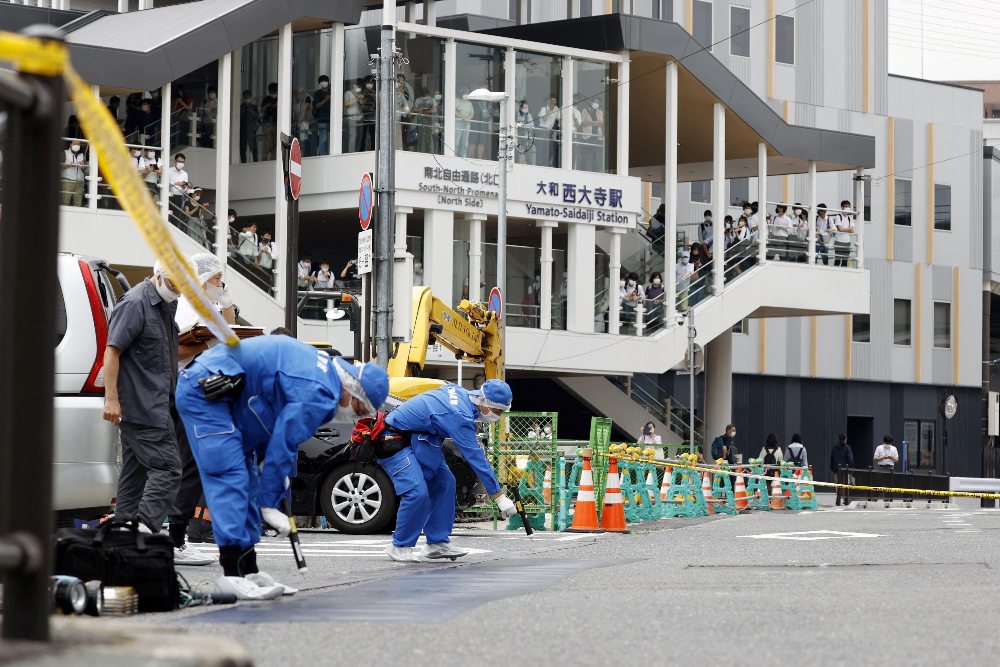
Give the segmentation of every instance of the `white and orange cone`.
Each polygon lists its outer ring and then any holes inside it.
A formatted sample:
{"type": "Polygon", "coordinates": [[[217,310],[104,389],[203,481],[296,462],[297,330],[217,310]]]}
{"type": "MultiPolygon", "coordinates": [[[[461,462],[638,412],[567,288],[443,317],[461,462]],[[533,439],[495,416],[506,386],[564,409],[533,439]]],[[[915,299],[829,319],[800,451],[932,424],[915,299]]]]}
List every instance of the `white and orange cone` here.
{"type": "Polygon", "coordinates": [[[552,500],[552,489],[551,485],[552,481],[551,476],[551,469],[546,467],[543,480],[543,498],[546,506],[550,505],[552,500]]]}
{"type": "Polygon", "coordinates": [[[664,473],[660,489],[660,499],[663,503],[668,499],[668,492],[671,485],[672,469],[668,466],[664,468],[664,473]]]}
{"type": "Polygon", "coordinates": [[[581,474],[577,499],[575,505],[573,522],[566,532],[583,532],[587,533],[604,532],[598,525],[597,511],[591,462],[593,451],[589,448],[583,448],[580,455],[584,462],[581,474]]]}
{"type": "Polygon", "coordinates": [[[712,491],[712,484],[708,472],[704,472],[702,478],[702,490],[708,513],[711,514],[715,514],[715,500],[712,491]]]}
{"type": "Polygon", "coordinates": [[[742,475],[738,474],[736,478],[735,491],[735,504],[737,508],[741,510],[747,508],[749,504],[745,483],[742,475]]]}
{"type": "Polygon", "coordinates": [[[784,495],[782,493],[780,479],[776,477],[772,479],[770,494],[770,505],[771,509],[776,510],[784,509],[785,507],[784,495]]]}
{"type": "Polygon", "coordinates": [[[610,458],[600,527],[608,532],[628,533],[624,511],[618,467],[616,458],[610,458]]]}

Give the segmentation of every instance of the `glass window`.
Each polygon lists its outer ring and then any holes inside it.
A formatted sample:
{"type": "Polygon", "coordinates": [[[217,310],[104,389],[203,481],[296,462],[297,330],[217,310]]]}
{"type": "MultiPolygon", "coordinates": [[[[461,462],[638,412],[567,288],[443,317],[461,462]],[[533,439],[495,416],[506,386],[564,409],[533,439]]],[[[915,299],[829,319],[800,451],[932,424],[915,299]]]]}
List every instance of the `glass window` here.
{"type": "Polygon", "coordinates": [[[950,321],[951,319],[951,304],[947,302],[934,302],[934,347],[947,349],[951,347],[950,321]]]}
{"type": "Polygon", "coordinates": [[[730,51],[731,55],[750,57],[750,12],[749,8],[739,7],[731,6],[730,27],[730,51]]]}
{"type": "MultiPolygon", "coordinates": [[[[516,110],[515,120],[519,125],[515,158],[518,163],[555,167],[560,167],[561,97],[561,58],[554,56],[532,53],[516,52],[515,96],[516,110]]],[[[456,119],[457,124],[467,122],[456,119]]]]}
{"type": "Polygon", "coordinates": [[[443,39],[401,33],[396,40],[403,55],[409,62],[397,70],[396,97],[396,149],[425,153],[443,154],[443,127],[444,53],[445,43],[443,39]]]}
{"type": "Polygon", "coordinates": [[[654,18],[658,18],[665,21],[673,21],[673,0],[653,0],[653,6],[654,18]]]}
{"type": "Polygon", "coordinates": [[[693,3],[692,34],[697,42],[710,51],[712,46],[712,3],[701,0],[695,0],[693,3]]]}
{"type": "Polygon", "coordinates": [[[376,106],[377,96],[376,80],[371,71],[370,54],[377,53],[380,37],[378,27],[358,27],[345,29],[344,78],[343,144],[342,149],[344,153],[371,151],[375,149],[376,106]]]}
{"type": "Polygon", "coordinates": [[[733,325],[732,329],[732,333],[744,335],[749,335],[749,319],[745,318],[733,325]]]}
{"type": "Polygon", "coordinates": [[[242,49],[241,100],[239,123],[239,150],[241,162],[276,160],[278,144],[277,136],[278,52],[277,39],[272,37],[248,44],[242,49]]]}
{"type": "Polygon", "coordinates": [[[855,314],[852,318],[852,342],[861,343],[870,343],[870,315],[855,314]]]}
{"type": "Polygon", "coordinates": [[[611,97],[608,86],[611,75],[610,64],[580,60],[573,62],[576,89],[573,96],[574,106],[572,113],[574,121],[573,169],[607,173],[611,168],[608,146],[608,140],[610,133],[610,105],[611,97]]]}
{"type": "Polygon", "coordinates": [[[899,452],[901,460],[905,456],[907,468],[912,469],[919,467],[919,428],[920,422],[917,420],[904,420],[903,435],[903,442],[900,443],[899,452]]]}
{"type": "MultiPolygon", "coordinates": [[[[292,75],[291,124],[292,134],[299,139],[303,156],[328,155],[331,114],[331,90],[330,69],[332,40],[331,31],[325,30],[293,34],[292,49],[292,75]]],[[[349,112],[345,102],[345,115],[349,112]]]]}
{"type": "Polygon", "coordinates": [[[779,15],[775,17],[775,58],[776,62],[786,64],[795,64],[794,49],[795,44],[794,33],[794,18],[789,16],[779,15]]]}
{"type": "Polygon", "coordinates": [[[744,202],[749,201],[749,178],[735,178],[729,180],[729,205],[733,207],[740,207],[744,202]]]}
{"type": "Polygon", "coordinates": [[[935,184],[935,197],[934,230],[951,231],[951,186],[947,185],[935,184]]]}
{"type": "Polygon", "coordinates": [[[690,183],[691,191],[691,202],[696,203],[703,203],[710,204],[711,200],[712,182],[708,180],[703,181],[694,181],[690,183]]]}
{"type": "Polygon", "coordinates": [[[894,222],[896,225],[911,226],[912,206],[911,199],[912,195],[911,190],[912,186],[910,180],[895,179],[895,185],[894,222]]]}
{"type": "Polygon", "coordinates": [[[923,469],[932,469],[936,467],[935,446],[935,423],[930,421],[922,421],[920,425],[919,462],[919,467],[923,469]]]}
{"type": "Polygon", "coordinates": [[[907,299],[894,299],[894,344],[907,346],[911,345],[911,301],[907,299]]]}
{"type": "Polygon", "coordinates": [[[458,42],[456,46],[456,136],[455,154],[463,157],[496,160],[498,148],[499,105],[480,101],[471,102],[465,98],[473,89],[484,88],[495,92],[505,90],[504,71],[504,50],[500,48],[458,42]]]}

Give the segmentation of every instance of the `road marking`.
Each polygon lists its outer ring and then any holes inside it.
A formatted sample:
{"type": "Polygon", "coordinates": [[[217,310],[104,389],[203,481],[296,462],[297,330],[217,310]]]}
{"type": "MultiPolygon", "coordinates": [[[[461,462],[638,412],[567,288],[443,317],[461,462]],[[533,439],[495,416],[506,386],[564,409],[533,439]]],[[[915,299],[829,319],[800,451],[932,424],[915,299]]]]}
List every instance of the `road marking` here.
{"type": "Polygon", "coordinates": [[[959,533],[979,533],[983,531],[979,529],[970,529],[968,530],[957,530],[954,532],[959,533]]]}
{"type": "Polygon", "coordinates": [[[592,536],[585,534],[578,534],[576,535],[569,535],[556,538],[555,542],[556,541],[573,541],[592,536]]]}
{"type": "Polygon", "coordinates": [[[788,540],[809,541],[833,539],[864,538],[881,537],[882,535],[877,534],[822,530],[816,531],[808,531],[784,533],[775,533],[755,535],[746,535],[740,536],[758,539],[777,539],[788,540]]]}

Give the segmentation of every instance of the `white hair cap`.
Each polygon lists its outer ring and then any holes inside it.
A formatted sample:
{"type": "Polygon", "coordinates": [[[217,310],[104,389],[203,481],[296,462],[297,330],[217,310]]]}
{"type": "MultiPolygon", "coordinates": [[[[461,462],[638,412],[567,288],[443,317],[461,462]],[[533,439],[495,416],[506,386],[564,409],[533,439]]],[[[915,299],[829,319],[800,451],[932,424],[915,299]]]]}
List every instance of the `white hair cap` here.
{"type": "Polygon", "coordinates": [[[194,264],[199,284],[204,286],[208,280],[223,272],[224,268],[222,263],[216,255],[207,252],[193,254],[190,258],[194,264]]]}
{"type": "MultiPolygon", "coordinates": [[[[174,280],[170,273],[160,260],[158,260],[154,263],[153,270],[153,277],[162,276],[170,280],[174,280]]],[[[189,259],[183,256],[182,261],[187,263],[192,272],[198,273],[195,264],[189,259]]]]}

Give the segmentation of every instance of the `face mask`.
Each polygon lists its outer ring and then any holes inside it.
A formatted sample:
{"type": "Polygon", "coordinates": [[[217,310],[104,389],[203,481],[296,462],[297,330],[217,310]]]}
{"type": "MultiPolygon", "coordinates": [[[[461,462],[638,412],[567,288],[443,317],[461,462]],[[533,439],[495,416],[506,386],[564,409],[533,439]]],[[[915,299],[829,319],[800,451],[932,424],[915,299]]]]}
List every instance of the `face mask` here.
{"type": "Polygon", "coordinates": [[[183,170],[185,163],[183,162],[175,162],[175,167],[179,170],[183,170]]]}
{"type": "Polygon", "coordinates": [[[730,437],[735,438],[736,436],[736,431],[733,431],[730,437]]]}
{"type": "Polygon", "coordinates": [[[751,209],[747,208],[744,208],[743,211],[744,215],[748,215],[747,216],[751,215],[751,209]]]}
{"type": "Polygon", "coordinates": [[[162,278],[154,283],[156,291],[164,302],[169,304],[175,301],[179,298],[179,295],[170,290],[166,285],[165,281],[162,278]]]}
{"type": "Polygon", "coordinates": [[[326,272],[329,270],[329,266],[323,265],[325,266],[321,266],[321,270],[325,272],[326,272]]]}
{"type": "Polygon", "coordinates": [[[521,113],[525,113],[524,114],[528,113],[529,110],[528,107],[521,107],[521,113]]]}
{"type": "Polygon", "coordinates": [[[137,158],[141,156],[141,151],[137,150],[133,150],[132,152],[132,156],[137,158]]]}
{"type": "Polygon", "coordinates": [[[320,82],[320,88],[325,90],[325,89],[329,88],[329,83],[325,81],[324,82],[320,82]]]}
{"type": "Polygon", "coordinates": [[[359,93],[361,92],[361,88],[356,86],[353,89],[354,93],[359,93]]]}
{"type": "Polygon", "coordinates": [[[660,278],[654,278],[651,282],[655,285],[660,285],[662,281],[661,280],[660,278]]]}
{"type": "Polygon", "coordinates": [[[595,102],[593,102],[591,106],[595,110],[599,108],[599,103],[595,102]]]}
{"type": "Polygon", "coordinates": [[[236,219],[234,216],[229,216],[228,220],[230,224],[231,223],[234,223],[236,219]]]}
{"type": "Polygon", "coordinates": [[[78,145],[72,145],[70,150],[74,153],[79,153],[79,152],[82,148],[78,145]]]}
{"type": "Polygon", "coordinates": [[[628,286],[630,287],[634,287],[636,285],[636,281],[634,280],[629,280],[628,282],[628,286]]]}
{"type": "Polygon", "coordinates": [[[212,283],[208,283],[205,287],[205,292],[208,297],[213,301],[217,301],[222,298],[225,292],[224,288],[219,286],[212,283]]]}
{"type": "Polygon", "coordinates": [[[487,424],[491,424],[496,422],[500,420],[501,414],[492,412],[493,411],[488,411],[484,414],[480,411],[476,420],[481,423],[487,424]]]}
{"type": "Polygon", "coordinates": [[[373,88],[373,84],[369,84],[366,84],[365,88],[368,90],[372,90],[373,88]]]}
{"type": "Polygon", "coordinates": [[[146,158],[149,159],[153,159],[155,154],[151,151],[150,151],[146,153],[146,158]]]}
{"type": "Polygon", "coordinates": [[[441,100],[443,96],[440,94],[436,94],[433,96],[436,102],[441,100]]]}
{"type": "Polygon", "coordinates": [[[311,263],[303,261],[304,262],[300,262],[300,267],[301,265],[304,269],[305,268],[309,267],[311,263]]]}
{"type": "Polygon", "coordinates": [[[194,195],[193,198],[195,201],[199,201],[201,197],[200,195],[194,195]]]}

